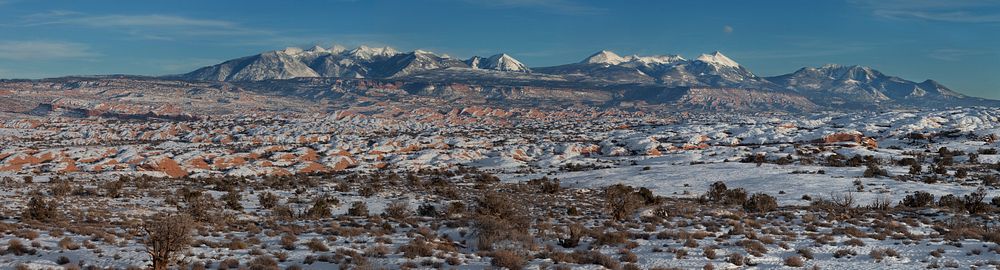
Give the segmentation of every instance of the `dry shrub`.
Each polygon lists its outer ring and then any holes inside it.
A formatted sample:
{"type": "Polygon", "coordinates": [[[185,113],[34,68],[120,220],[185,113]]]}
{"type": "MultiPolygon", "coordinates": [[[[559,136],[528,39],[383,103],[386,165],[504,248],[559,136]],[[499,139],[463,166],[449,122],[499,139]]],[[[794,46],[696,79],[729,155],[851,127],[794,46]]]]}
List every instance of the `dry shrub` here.
{"type": "Polygon", "coordinates": [[[72,238],[67,237],[63,237],[58,243],[58,247],[64,250],[76,250],[80,248],[80,246],[73,241],[72,238]]]}
{"type": "Polygon", "coordinates": [[[941,257],[942,257],[944,253],[944,249],[943,248],[939,248],[931,252],[930,253],[931,256],[940,258],[941,257]]]}
{"type": "Polygon", "coordinates": [[[306,245],[311,251],[316,252],[326,252],[330,250],[328,246],[321,239],[317,238],[312,239],[306,243],[306,245]]]}
{"type": "Polygon", "coordinates": [[[715,249],[711,247],[707,247],[709,248],[705,248],[703,252],[704,256],[708,259],[713,260],[716,258],[717,254],[716,249],[715,249]]]}
{"type": "Polygon", "coordinates": [[[387,205],[383,213],[388,217],[397,220],[401,220],[405,219],[410,216],[409,205],[406,201],[398,201],[397,202],[393,202],[387,205]]]}
{"type": "Polygon", "coordinates": [[[764,244],[758,241],[754,240],[744,240],[740,241],[740,245],[749,253],[758,257],[763,254],[767,254],[768,251],[764,244]]]}
{"type": "Polygon", "coordinates": [[[812,250],[808,248],[802,248],[797,250],[797,253],[803,257],[807,259],[812,259],[814,258],[814,254],[812,250]]]}
{"type": "Polygon", "coordinates": [[[10,239],[8,242],[8,247],[2,252],[0,252],[0,255],[12,254],[16,256],[29,255],[33,255],[35,252],[35,250],[29,248],[23,244],[20,240],[16,239],[10,239]]]}
{"type": "Polygon", "coordinates": [[[931,206],[934,202],[934,196],[927,192],[917,191],[912,194],[906,195],[900,204],[907,207],[912,207],[917,208],[931,206]]]}
{"type": "Polygon", "coordinates": [[[218,266],[217,268],[221,270],[224,269],[233,269],[238,268],[240,265],[240,261],[234,258],[228,258],[219,262],[218,266]]]}
{"type": "Polygon", "coordinates": [[[604,196],[608,213],[614,220],[624,220],[628,218],[643,205],[643,198],[630,187],[620,184],[616,184],[605,189],[604,196]]]}
{"type": "Polygon", "coordinates": [[[624,231],[608,231],[610,232],[599,233],[596,235],[595,246],[610,245],[617,245],[624,244],[628,242],[629,233],[624,231]]]}
{"type": "Polygon", "coordinates": [[[804,261],[801,257],[797,256],[792,256],[784,259],[784,263],[786,266],[793,267],[803,267],[804,265],[804,261]]]}
{"type": "Polygon", "coordinates": [[[377,244],[377,245],[369,247],[365,252],[367,256],[372,257],[381,258],[385,258],[390,252],[389,246],[382,244],[377,244]]]}
{"type": "MultiPolygon", "coordinates": [[[[882,249],[879,249],[875,248],[877,249],[872,249],[869,253],[870,257],[877,262],[881,262],[887,255],[886,251],[882,249]]],[[[895,252],[894,249],[893,252],[895,252]]]]}
{"type": "Polygon", "coordinates": [[[259,256],[251,260],[248,264],[248,270],[280,270],[278,263],[275,259],[268,256],[259,256]]]}
{"type": "Polygon", "coordinates": [[[348,215],[355,216],[364,217],[369,215],[369,211],[367,205],[364,201],[357,201],[351,204],[353,205],[348,209],[348,215]]]}
{"type": "Polygon", "coordinates": [[[834,252],[834,258],[841,258],[851,256],[856,256],[857,254],[856,252],[850,249],[839,249],[834,252]]]}
{"type": "Polygon", "coordinates": [[[304,215],[308,218],[315,219],[330,218],[332,215],[331,207],[335,206],[337,202],[332,202],[328,199],[323,196],[318,197],[314,198],[312,207],[309,208],[304,215]]]}
{"type": "Polygon", "coordinates": [[[228,243],[227,248],[231,250],[241,250],[246,249],[250,246],[247,243],[238,238],[234,238],[228,243]]]}
{"type": "Polygon", "coordinates": [[[179,253],[189,248],[192,241],[193,220],[190,216],[179,214],[171,215],[165,214],[161,214],[156,216],[144,223],[142,228],[145,233],[144,243],[146,247],[146,251],[152,259],[153,267],[154,270],[162,270],[166,269],[179,253]]]}
{"type": "Polygon", "coordinates": [[[730,253],[727,258],[727,262],[728,262],[737,266],[742,266],[745,262],[745,257],[738,253],[730,253]]]}
{"type": "Polygon", "coordinates": [[[568,234],[569,234],[568,238],[563,238],[559,240],[560,246],[567,248],[574,248],[579,245],[581,237],[586,233],[586,229],[581,225],[577,223],[573,223],[575,224],[570,224],[567,228],[568,234]]]}
{"type": "Polygon", "coordinates": [[[531,223],[527,207],[521,204],[521,200],[515,199],[507,195],[492,192],[478,198],[475,211],[474,224],[478,248],[482,250],[492,250],[504,246],[511,249],[525,249],[532,243],[533,239],[528,233],[531,223]]]}
{"type": "Polygon", "coordinates": [[[29,240],[33,240],[40,236],[40,235],[37,231],[28,229],[23,229],[19,230],[16,230],[14,234],[15,236],[29,240]]]}
{"type": "Polygon", "coordinates": [[[634,263],[638,261],[638,256],[630,251],[626,250],[624,250],[621,255],[620,261],[624,262],[633,263],[634,263]]]}
{"type": "Polygon", "coordinates": [[[279,201],[279,198],[274,194],[270,192],[263,192],[258,198],[260,206],[265,209],[270,209],[278,205],[279,201]]]}
{"type": "Polygon", "coordinates": [[[888,211],[891,207],[891,202],[889,198],[884,197],[880,197],[878,198],[877,198],[867,206],[866,207],[867,209],[875,211],[888,211]]]}
{"type": "Polygon", "coordinates": [[[276,220],[285,221],[289,221],[293,219],[295,214],[291,208],[287,206],[283,205],[279,205],[271,208],[271,216],[276,220]]]}
{"type": "Polygon", "coordinates": [[[688,238],[684,243],[683,245],[686,247],[690,248],[694,248],[698,247],[698,245],[697,241],[692,238],[688,238]]]}
{"type": "Polygon", "coordinates": [[[286,252],[276,252],[278,253],[274,253],[274,257],[280,262],[286,262],[289,256],[290,255],[286,252]]]}
{"type": "Polygon", "coordinates": [[[505,268],[513,270],[518,270],[523,269],[527,262],[526,258],[522,255],[517,252],[508,250],[499,250],[492,253],[491,265],[505,268]]]}
{"type": "Polygon", "coordinates": [[[743,188],[729,189],[723,182],[719,181],[712,184],[708,192],[701,197],[705,200],[726,205],[743,205],[747,199],[747,193],[743,188]]]}
{"type": "Polygon", "coordinates": [[[221,198],[225,203],[227,208],[238,211],[242,211],[243,209],[241,202],[242,198],[241,192],[237,189],[230,189],[221,198]]]}
{"type": "Polygon", "coordinates": [[[439,214],[435,206],[431,204],[427,203],[426,203],[419,205],[417,209],[417,213],[419,216],[430,217],[437,217],[439,214]]]}
{"type": "Polygon", "coordinates": [[[743,204],[744,210],[751,212],[768,212],[777,209],[777,202],[775,197],[762,193],[755,193],[743,204]]]}
{"type": "Polygon", "coordinates": [[[26,207],[21,214],[22,218],[26,220],[34,220],[44,222],[51,222],[59,218],[58,205],[55,200],[46,200],[42,194],[36,192],[31,197],[26,207]]]}
{"type": "Polygon", "coordinates": [[[853,238],[845,241],[844,242],[845,245],[854,246],[863,246],[865,245],[863,241],[857,238],[853,238]]]}
{"type": "Polygon", "coordinates": [[[292,233],[287,233],[280,239],[280,243],[282,247],[286,250],[295,250],[296,248],[296,243],[299,239],[292,233]]]}
{"type": "Polygon", "coordinates": [[[70,180],[62,180],[54,177],[50,183],[50,191],[53,196],[58,197],[62,197],[67,195],[71,193],[74,188],[70,180]]]}
{"type": "Polygon", "coordinates": [[[689,252],[685,249],[681,248],[682,249],[677,249],[674,251],[676,259],[682,259],[686,257],[688,253],[689,252]]]}
{"type": "Polygon", "coordinates": [[[848,193],[839,194],[831,193],[830,200],[836,208],[844,210],[853,208],[855,204],[855,199],[853,193],[847,192],[848,193]]]}
{"type": "Polygon", "coordinates": [[[620,263],[616,260],[609,256],[599,252],[594,251],[589,254],[591,254],[590,263],[600,265],[606,268],[611,269],[620,269],[620,263]]]}
{"type": "Polygon", "coordinates": [[[542,178],[529,180],[528,183],[530,185],[538,186],[540,193],[555,194],[560,191],[560,179],[551,179],[543,176],[542,178]]]}
{"type": "Polygon", "coordinates": [[[434,250],[430,243],[426,242],[421,238],[415,238],[405,245],[400,246],[398,252],[402,252],[404,257],[411,259],[419,257],[428,257],[433,255],[434,250]]]}

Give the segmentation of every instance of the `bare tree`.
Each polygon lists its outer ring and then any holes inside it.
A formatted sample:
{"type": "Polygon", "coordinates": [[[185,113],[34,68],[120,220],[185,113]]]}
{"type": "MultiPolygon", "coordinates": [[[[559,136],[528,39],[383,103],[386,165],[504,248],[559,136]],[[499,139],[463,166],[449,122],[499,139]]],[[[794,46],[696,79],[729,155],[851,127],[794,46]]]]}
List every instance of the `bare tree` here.
{"type": "Polygon", "coordinates": [[[143,223],[143,230],[146,234],[144,241],[147,253],[150,255],[153,265],[152,270],[165,270],[174,259],[176,255],[189,247],[192,240],[191,232],[193,227],[193,218],[184,214],[159,214],[143,223]]]}
{"type": "Polygon", "coordinates": [[[606,207],[611,217],[615,220],[621,221],[627,219],[638,209],[643,206],[643,202],[640,196],[637,195],[631,187],[620,184],[616,184],[606,188],[604,194],[606,202],[606,207]]]}

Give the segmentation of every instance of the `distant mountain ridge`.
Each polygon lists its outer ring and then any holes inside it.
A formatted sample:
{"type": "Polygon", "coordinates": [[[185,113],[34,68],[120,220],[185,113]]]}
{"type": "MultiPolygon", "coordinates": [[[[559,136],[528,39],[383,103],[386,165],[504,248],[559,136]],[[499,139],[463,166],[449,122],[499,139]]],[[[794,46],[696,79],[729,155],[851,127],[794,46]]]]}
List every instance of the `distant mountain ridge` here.
{"type": "Polygon", "coordinates": [[[189,73],[176,76],[184,79],[206,81],[255,81],[309,77],[383,78],[391,78],[404,76],[418,71],[452,68],[466,68],[516,72],[530,72],[529,68],[509,55],[499,54],[486,58],[476,56],[465,61],[420,50],[404,53],[399,52],[390,47],[379,48],[364,46],[351,50],[345,50],[341,48],[324,48],[317,46],[306,50],[295,48],[265,52],[260,54],[231,60],[215,65],[202,68],[189,73]]]}
{"type": "Polygon", "coordinates": [[[703,89],[730,89],[716,93],[716,97],[698,100],[726,100],[739,103],[730,96],[722,96],[736,89],[760,93],[749,95],[760,100],[769,100],[766,93],[773,93],[773,100],[782,100],[799,95],[822,108],[864,108],[872,106],[945,106],[997,104],[993,101],[962,95],[932,80],[927,80],[919,83],[884,74],[869,67],[855,66],[825,65],[817,68],[807,67],[788,74],[761,78],[736,61],[717,51],[688,60],[679,55],[623,56],[607,50],[597,52],[576,63],[555,66],[530,68],[510,55],[502,53],[487,57],[474,56],[464,60],[420,50],[400,52],[390,47],[379,48],[363,46],[350,50],[341,47],[325,48],[317,46],[310,49],[288,48],[235,59],[180,75],[167,76],[167,78],[200,81],[248,82],[300,78],[316,78],[388,79],[405,81],[448,82],[466,83],[472,81],[489,84],[544,85],[559,81],[581,83],[592,89],[596,88],[621,89],[633,85],[633,92],[638,92],[642,85],[668,88],[699,89],[698,94],[714,94],[703,89]]]}
{"type": "Polygon", "coordinates": [[[928,80],[918,83],[882,73],[869,67],[859,66],[825,65],[817,68],[809,67],[803,68],[793,73],[767,78],[769,80],[789,89],[831,104],[865,104],[898,101],[908,101],[921,103],[934,102],[943,102],[956,100],[969,99],[969,97],[956,92],[932,80],[928,80]]]}

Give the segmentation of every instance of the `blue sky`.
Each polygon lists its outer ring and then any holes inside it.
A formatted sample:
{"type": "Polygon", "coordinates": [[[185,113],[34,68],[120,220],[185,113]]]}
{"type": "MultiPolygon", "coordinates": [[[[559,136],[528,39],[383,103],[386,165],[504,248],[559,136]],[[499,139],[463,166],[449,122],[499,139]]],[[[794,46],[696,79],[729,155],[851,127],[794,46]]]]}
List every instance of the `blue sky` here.
{"type": "Polygon", "coordinates": [[[679,54],[691,58],[717,49],[763,77],[788,73],[804,66],[818,66],[829,63],[866,65],[916,82],[933,78],[958,91],[975,96],[1000,99],[1000,0],[951,0],[701,1],[471,0],[419,0],[397,1],[358,0],[310,1],[52,1],[0,0],[0,78],[35,78],[68,75],[107,74],[159,75],[181,73],[228,59],[291,46],[332,45],[387,45],[402,50],[422,49],[464,58],[506,52],[530,66],[546,66],[579,61],[597,50],[608,49],[621,54],[679,54]]]}

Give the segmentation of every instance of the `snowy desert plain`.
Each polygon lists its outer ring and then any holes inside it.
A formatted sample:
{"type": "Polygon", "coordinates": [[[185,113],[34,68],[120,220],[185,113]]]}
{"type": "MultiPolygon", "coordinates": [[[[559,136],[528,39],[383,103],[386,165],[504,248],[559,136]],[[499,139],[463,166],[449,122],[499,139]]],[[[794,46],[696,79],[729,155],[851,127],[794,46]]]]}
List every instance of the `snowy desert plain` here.
{"type": "Polygon", "coordinates": [[[478,106],[457,108],[395,107],[366,111],[353,108],[322,112],[220,114],[209,117],[140,120],[74,115],[74,111],[50,105],[28,114],[3,113],[0,122],[0,268],[33,269],[139,269],[153,266],[151,246],[158,245],[156,224],[190,231],[169,258],[169,267],[181,269],[523,269],[762,269],[783,268],[842,269],[995,268],[1000,266],[1000,226],[995,219],[1000,208],[1000,109],[985,107],[838,112],[778,113],[648,112],[578,106],[547,110],[478,106]]]}

